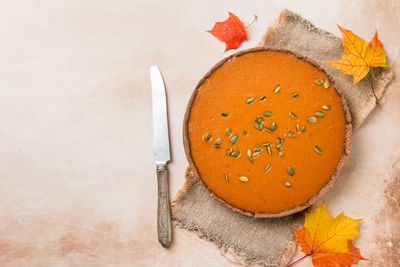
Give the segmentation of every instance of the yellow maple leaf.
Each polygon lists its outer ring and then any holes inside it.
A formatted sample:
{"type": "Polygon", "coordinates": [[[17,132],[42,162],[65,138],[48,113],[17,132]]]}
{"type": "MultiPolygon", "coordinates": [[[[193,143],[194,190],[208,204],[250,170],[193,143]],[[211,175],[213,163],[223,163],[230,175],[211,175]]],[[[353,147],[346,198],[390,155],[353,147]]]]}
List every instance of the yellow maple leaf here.
{"type": "MultiPolygon", "coordinates": [[[[329,215],[324,202],[320,206],[310,212],[306,213],[304,228],[298,229],[294,229],[297,243],[301,246],[302,251],[307,254],[303,257],[311,256],[314,266],[322,267],[341,266],[350,266],[360,260],[364,259],[357,248],[352,244],[352,240],[358,236],[357,229],[359,223],[362,219],[354,219],[346,216],[342,213],[335,218],[333,218],[329,215]]],[[[298,261],[294,261],[290,266],[298,261]]]]}
{"type": "Polygon", "coordinates": [[[371,67],[388,67],[386,63],[385,54],[381,42],[379,41],[377,31],[376,31],[372,40],[368,43],[355,34],[351,31],[343,28],[338,25],[343,39],[344,52],[342,58],[338,60],[334,60],[324,63],[333,66],[341,70],[345,74],[353,75],[354,81],[354,85],[356,84],[367,75],[371,67]]]}

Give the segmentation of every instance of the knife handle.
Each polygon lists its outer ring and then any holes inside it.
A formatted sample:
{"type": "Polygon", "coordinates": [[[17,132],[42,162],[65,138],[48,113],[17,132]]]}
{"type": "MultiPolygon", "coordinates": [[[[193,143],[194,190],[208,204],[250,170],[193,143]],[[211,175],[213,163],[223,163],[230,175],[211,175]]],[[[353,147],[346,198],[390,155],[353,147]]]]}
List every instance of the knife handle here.
{"type": "Polygon", "coordinates": [[[168,184],[168,170],[166,165],[157,165],[158,192],[158,214],[157,218],[158,238],[159,241],[163,247],[167,248],[170,244],[172,240],[171,227],[171,218],[169,201],[168,184]]]}

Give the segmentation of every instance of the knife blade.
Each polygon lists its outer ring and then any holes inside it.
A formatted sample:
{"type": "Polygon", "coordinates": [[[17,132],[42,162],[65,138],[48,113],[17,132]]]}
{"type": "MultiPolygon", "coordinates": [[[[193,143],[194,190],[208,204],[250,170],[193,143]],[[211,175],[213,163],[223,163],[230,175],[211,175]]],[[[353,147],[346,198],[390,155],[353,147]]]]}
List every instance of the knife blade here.
{"type": "Polygon", "coordinates": [[[160,72],[157,66],[150,66],[150,73],[152,92],[152,105],[153,127],[153,149],[155,157],[158,185],[158,210],[157,217],[158,239],[162,246],[166,248],[169,246],[172,240],[170,207],[169,203],[168,182],[168,171],[167,164],[170,160],[170,151],[168,127],[167,105],[164,81],[160,72]]]}
{"type": "Polygon", "coordinates": [[[170,148],[169,143],[168,122],[167,115],[166,96],[164,82],[158,67],[154,66],[151,66],[150,71],[151,75],[152,97],[153,124],[153,148],[155,156],[155,160],[156,164],[166,164],[170,159],[170,148]]]}

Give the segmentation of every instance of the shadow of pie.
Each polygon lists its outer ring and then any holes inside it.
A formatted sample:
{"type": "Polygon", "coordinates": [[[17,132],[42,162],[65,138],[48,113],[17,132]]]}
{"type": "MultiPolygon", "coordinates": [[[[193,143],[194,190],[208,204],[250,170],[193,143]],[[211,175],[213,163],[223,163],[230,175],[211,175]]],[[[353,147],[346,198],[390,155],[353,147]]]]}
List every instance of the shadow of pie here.
{"type": "Polygon", "coordinates": [[[239,52],[220,61],[199,81],[189,101],[185,114],[183,132],[185,151],[189,164],[205,189],[215,198],[234,211],[253,217],[264,218],[286,216],[303,210],[317,201],[331,188],[340,174],[350,152],[352,126],[350,113],[342,93],[334,84],[332,80],[318,64],[299,54],[287,50],[268,48],[255,48],[239,52]]]}

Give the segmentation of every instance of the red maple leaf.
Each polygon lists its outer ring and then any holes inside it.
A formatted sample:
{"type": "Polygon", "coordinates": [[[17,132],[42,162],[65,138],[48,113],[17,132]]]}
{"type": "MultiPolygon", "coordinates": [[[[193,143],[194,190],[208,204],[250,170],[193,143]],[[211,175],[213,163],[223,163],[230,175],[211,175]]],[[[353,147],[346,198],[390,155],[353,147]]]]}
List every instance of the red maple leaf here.
{"type": "MultiPolygon", "coordinates": [[[[212,34],[217,38],[222,41],[226,42],[226,47],[225,52],[231,49],[235,49],[239,47],[243,40],[247,40],[247,34],[243,22],[234,14],[229,12],[229,18],[222,22],[216,22],[213,28],[208,32],[212,34]]],[[[255,20],[257,17],[255,14],[255,20]]],[[[251,25],[254,21],[248,26],[247,27],[251,25]]]]}

